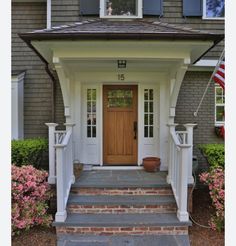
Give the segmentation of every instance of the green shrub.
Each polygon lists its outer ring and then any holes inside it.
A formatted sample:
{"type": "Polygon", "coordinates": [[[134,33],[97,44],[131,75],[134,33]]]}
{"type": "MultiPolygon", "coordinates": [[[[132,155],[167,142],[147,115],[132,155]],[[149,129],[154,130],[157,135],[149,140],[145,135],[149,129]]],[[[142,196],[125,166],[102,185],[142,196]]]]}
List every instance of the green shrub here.
{"type": "Polygon", "coordinates": [[[224,170],[225,160],[225,153],[224,144],[200,144],[199,147],[203,154],[207,159],[208,162],[210,166],[210,168],[215,169],[213,168],[222,167],[224,170]]]}
{"type": "Polygon", "coordinates": [[[45,152],[47,151],[48,147],[48,141],[45,139],[41,138],[38,138],[34,139],[14,140],[12,140],[11,151],[11,163],[17,166],[28,165],[32,165],[37,168],[39,168],[43,158],[45,152]]]}

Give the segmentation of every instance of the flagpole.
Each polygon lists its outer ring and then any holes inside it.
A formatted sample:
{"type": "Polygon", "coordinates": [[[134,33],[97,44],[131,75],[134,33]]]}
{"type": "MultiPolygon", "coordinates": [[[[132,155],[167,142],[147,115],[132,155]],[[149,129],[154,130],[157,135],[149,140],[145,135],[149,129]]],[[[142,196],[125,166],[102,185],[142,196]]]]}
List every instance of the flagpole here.
{"type": "Polygon", "coordinates": [[[206,94],[212,80],[213,76],[214,76],[216,71],[218,70],[220,63],[222,60],[225,53],[225,50],[223,50],[221,54],[220,59],[219,59],[215,68],[212,74],[206,87],[202,97],[198,106],[195,112],[193,113],[194,117],[197,117],[198,113],[199,110],[201,106],[206,94]]]}

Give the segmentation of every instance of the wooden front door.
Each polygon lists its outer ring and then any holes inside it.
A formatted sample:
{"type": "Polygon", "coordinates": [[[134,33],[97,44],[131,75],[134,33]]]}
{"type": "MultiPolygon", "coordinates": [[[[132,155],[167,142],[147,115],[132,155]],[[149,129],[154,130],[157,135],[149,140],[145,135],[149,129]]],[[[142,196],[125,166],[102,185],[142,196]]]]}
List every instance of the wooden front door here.
{"type": "Polygon", "coordinates": [[[133,85],[116,85],[112,86],[103,86],[103,95],[104,99],[103,108],[103,152],[104,164],[113,165],[128,165],[137,164],[137,107],[137,86],[133,85]]]}

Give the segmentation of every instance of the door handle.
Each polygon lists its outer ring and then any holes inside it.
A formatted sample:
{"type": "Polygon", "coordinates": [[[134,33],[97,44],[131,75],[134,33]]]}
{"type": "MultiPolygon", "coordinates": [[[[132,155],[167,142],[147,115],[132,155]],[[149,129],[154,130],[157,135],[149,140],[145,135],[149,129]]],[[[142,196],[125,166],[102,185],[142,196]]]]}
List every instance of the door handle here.
{"type": "Polygon", "coordinates": [[[133,124],[134,135],[134,139],[137,139],[137,122],[136,120],[133,124]]]}

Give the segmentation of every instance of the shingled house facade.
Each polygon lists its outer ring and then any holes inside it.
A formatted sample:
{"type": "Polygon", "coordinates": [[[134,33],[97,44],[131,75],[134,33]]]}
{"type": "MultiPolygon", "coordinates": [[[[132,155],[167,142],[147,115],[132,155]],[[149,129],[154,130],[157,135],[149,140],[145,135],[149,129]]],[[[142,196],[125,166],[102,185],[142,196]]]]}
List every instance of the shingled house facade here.
{"type": "MultiPolygon", "coordinates": [[[[177,216],[182,223],[188,221],[188,215],[185,207],[187,183],[192,184],[192,170],[187,163],[187,173],[182,169],[175,178],[175,159],[179,158],[184,162],[191,163],[193,153],[198,157],[199,170],[204,168],[205,160],[196,146],[201,143],[215,143],[223,141],[215,135],[215,126],[223,125],[224,95],[221,89],[211,83],[197,117],[193,115],[224,47],[224,1],[194,0],[189,1],[181,0],[148,0],[118,1],[92,0],[88,1],[78,0],[37,0],[12,0],[12,76],[13,108],[12,138],[47,137],[49,126],[50,158],[50,183],[63,182],[65,170],[57,162],[83,163],[87,166],[106,168],[112,167],[141,168],[143,158],[149,156],[159,156],[161,160],[161,171],[167,171],[167,182],[171,183],[175,195],[180,191],[177,216]],[[180,182],[174,189],[175,179],[182,180],[184,175],[185,184],[180,182]],[[177,131],[176,123],[185,126],[177,131]],[[181,205],[181,200],[185,200],[185,205],[181,205]],[[54,172],[57,164],[57,173],[54,172]]],[[[59,202],[56,223],[62,223],[67,219],[66,204],[59,202]]],[[[70,190],[74,177],[72,168],[68,168],[66,181],[70,190]]],[[[68,192],[63,188],[57,195],[65,193],[61,199],[68,200],[63,197],[68,192]]]]}

